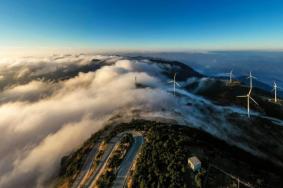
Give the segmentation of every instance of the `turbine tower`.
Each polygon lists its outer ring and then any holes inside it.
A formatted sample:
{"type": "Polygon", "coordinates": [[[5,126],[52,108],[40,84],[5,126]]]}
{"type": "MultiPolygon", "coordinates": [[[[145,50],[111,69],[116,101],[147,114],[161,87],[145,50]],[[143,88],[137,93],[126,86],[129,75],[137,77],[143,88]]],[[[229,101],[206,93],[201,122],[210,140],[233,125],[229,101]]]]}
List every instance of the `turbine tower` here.
{"type": "Polygon", "coordinates": [[[249,119],[250,117],[250,98],[255,104],[259,105],[258,104],[251,96],[252,89],[250,89],[247,95],[242,96],[238,96],[236,97],[243,98],[247,98],[247,112],[249,119]]]}
{"type": "Polygon", "coordinates": [[[174,93],[174,97],[175,95],[176,85],[180,87],[179,83],[176,82],[176,73],[175,73],[173,78],[174,79],[168,82],[169,83],[173,83],[174,93]]]}
{"type": "Polygon", "coordinates": [[[250,72],[248,77],[246,78],[250,79],[250,90],[251,90],[253,86],[253,82],[252,79],[255,78],[256,80],[256,77],[252,76],[252,72],[250,72]]]}
{"type": "MultiPolygon", "coordinates": [[[[229,76],[229,82],[227,82],[231,85],[233,81],[232,79],[233,77],[233,70],[232,70],[228,73],[225,74],[229,76]]],[[[227,83],[227,85],[228,85],[228,84],[227,83]]]]}

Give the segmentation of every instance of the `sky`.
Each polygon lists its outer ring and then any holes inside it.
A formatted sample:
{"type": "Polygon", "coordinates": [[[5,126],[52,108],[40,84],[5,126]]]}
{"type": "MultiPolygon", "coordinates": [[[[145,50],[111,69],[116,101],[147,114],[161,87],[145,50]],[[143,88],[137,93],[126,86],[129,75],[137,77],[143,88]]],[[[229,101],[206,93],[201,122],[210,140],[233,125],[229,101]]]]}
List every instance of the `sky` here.
{"type": "Polygon", "coordinates": [[[277,0],[173,0],[49,0],[1,0],[0,7],[0,48],[2,52],[31,50],[43,51],[47,49],[72,49],[117,51],[122,50],[128,51],[135,50],[177,51],[182,50],[209,50],[252,49],[283,50],[283,1],[277,0]]]}

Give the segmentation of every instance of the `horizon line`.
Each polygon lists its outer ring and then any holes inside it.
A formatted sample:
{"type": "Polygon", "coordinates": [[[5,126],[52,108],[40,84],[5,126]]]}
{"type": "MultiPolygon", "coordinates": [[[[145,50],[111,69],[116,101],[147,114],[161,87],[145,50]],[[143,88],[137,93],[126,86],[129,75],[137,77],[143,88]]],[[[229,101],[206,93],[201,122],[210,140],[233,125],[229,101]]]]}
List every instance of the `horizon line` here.
{"type": "Polygon", "coordinates": [[[113,48],[85,48],[63,47],[59,48],[53,47],[35,47],[31,48],[23,47],[0,47],[0,57],[9,57],[13,56],[17,57],[28,56],[35,56],[63,54],[114,54],[119,53],[117,54],[136,53],[194,53],[217,52],[283,52],[283,48],[213,48],[215,49],[210,48],[204,49],[206,48],[189,48],[171,49],[165,48],[161,49],[155,48],[139,49],[135,49],[119,48],[121,49],[113,48]]]}

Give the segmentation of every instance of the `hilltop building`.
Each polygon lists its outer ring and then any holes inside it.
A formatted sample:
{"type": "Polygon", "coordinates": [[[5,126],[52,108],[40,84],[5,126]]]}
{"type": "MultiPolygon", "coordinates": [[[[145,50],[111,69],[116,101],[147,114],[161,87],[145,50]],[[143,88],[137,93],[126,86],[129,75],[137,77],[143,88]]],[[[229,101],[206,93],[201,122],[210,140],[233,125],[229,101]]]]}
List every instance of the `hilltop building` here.
{"type": "Polygon", "coordinates": [[[192,156],[194,157],[190,157],[188,160],[188,163],[191,169],[195,172],[196,171],[200,171],[201,167],[201,162],[196,156],[192,156]]]}

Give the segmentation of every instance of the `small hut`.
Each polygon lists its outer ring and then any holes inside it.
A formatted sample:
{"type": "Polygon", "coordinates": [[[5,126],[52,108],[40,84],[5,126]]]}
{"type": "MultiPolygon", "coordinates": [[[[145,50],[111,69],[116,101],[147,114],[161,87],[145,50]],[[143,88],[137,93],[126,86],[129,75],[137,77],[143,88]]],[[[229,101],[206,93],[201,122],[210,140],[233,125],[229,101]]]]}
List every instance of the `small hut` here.
{"type": "Polygon", "coordinates": [[[201,167],[201,162],[196,156],[192,156],[194,157],[190,157],[188,160],[188,163],[191,169],[195,172],[196,171],[200,171],[201,167]]]}

